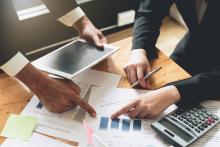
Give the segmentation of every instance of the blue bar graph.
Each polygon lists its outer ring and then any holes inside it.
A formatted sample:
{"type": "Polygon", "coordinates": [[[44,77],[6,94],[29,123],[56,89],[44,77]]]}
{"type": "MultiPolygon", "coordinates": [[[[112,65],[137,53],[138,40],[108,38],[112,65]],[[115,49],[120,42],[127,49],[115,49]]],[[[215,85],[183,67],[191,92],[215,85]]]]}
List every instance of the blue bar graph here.
{"type": "Polygon", "coordinates": [[[129,119],[123,119],[122,122],[122,129],[123,133],[125,131],[130,131],[130,124],[131,120],[129,119]]]}
{"type": "Polygon", "coordinates": [[[126,132],[133,131],[141,131],[142,125],[142,121],[138,119],[132,120],[128,118],[118,119],[120,118],[114,119],[112,119],[108,117],[101,117],[99,127],[100,130],[106,130],[104,131],[110,130],[126,132]]]}
{"type": "Polygon", "coordinates": [[[36,107],[36,108],[41,109],[42,109],[43,105],[41,102],[39,102],[36,107]]]}
{"type": "Polygon", "coordinates": [[[119,127],[120,119],[113,119],[111,123],[111,129],[118,129],[119,127]]]}
{"type": "Polygon", "coordinates": [[[141,120],[134,120],[133,123],[133,130],[136,131],[140,131],[141,129],[141,120]]]}
{"type": "Polygon", "coordinates": [[[108,124],[109,118],[107,117],[101,117],[101,119],[99,129],[102,130],[107,130],[108,126],[108,124]]]}

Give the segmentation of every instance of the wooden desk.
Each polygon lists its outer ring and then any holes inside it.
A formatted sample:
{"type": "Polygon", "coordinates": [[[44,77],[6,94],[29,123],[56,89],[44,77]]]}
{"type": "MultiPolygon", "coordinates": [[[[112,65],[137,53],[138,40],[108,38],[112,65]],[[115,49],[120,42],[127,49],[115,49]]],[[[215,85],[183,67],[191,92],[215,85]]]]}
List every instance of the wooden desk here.
{"type": "MultiPolygon", "coordinates": [[[[0,129],[1,131],[10,113],[19,114],[23,109],[33,95],[31,91],[25,86],[21,83],[13,78],[9,77],[4,74],[0,74],[0,129]]],[[[127,88],[131,85],[129,83],[126,79],[125,73],[123,72],[123,68],[125,64],[126,64],[128,60],[130,55],[129,50],[131,47],[131,37],[117,42],[112,44],[120,47],[120,50],[116,53],[93,68],[99,70],[113,73],[118,74],[122,76],[122,78],[118,86],[118,87],[122,87],[127,88]]],[[[163,54],[162,52],[158,51],[158,59],[151,62],[152,67],[162,66],[163,68],[150,79],[152,88],[157,88],[169,82],[184,79],[191,76],[170,59],[163,54]]],[[[3,137],[0,137],[0,143],[2,143],[4,139],[3,137]]],[[[67,142],[74,145],[76,144],[72,142],[67,142]]]]}

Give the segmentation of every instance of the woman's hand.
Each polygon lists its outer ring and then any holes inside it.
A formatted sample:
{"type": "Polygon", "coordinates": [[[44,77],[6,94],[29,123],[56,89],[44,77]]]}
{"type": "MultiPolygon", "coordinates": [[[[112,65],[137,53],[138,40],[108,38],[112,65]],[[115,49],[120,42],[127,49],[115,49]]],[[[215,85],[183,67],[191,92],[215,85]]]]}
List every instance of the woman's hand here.
{"type": "Polygon", "coordinates": [[[140,95],[136,100],[120,109],[120,110],[116,112],[112,115],[112,119],[114,119],[120,116],[120,115],[128,113],[128,116],[133,119],[134,118],[141,118],[139,119],[147,118],[151,118],[155,117],[159,115],[167,108],[171,105],[175,103],[180,100],[180,95],[176,87],[174,86],[167,86],[154,91],[150,92],[146,94],[140,95]]]}

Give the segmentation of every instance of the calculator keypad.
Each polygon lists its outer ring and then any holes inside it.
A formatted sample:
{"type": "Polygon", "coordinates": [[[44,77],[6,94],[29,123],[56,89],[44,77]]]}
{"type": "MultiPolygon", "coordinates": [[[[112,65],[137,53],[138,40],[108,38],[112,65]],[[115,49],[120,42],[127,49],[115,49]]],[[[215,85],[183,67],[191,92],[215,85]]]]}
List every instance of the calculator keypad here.
{"type": "Polygon", "coordinates": [[[200,134],[204,131],[205,131],[211,126],[216,123],[219,119],[218,116],[215,115],[210,112],[206,109],[199,105],[198,105],[193,108],[188,110],[179,109],[173,113],[172,114],[171,116],[176,119],[177,119],[181,122],[186,125],[190,128],[192,129],[199,134],[200,134]]]}

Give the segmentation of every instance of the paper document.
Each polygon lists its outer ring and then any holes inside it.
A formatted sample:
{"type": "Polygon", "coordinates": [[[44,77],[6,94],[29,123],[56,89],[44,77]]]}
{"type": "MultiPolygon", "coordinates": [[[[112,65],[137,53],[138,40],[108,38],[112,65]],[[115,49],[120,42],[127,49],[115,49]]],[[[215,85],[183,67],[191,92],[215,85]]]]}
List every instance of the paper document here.
{"type": "MultiPolygon", "coordinates": [[[[121,116],[119,119],[111,120],[110,116],[117,110],[118,110],[123,106],[132,101],[140,94],[148,92],[147,90],[139,91],[131,89],[113,88],[112,89],[106,88],[92,88],[91,94],[89,99],[89,103],[96,109],[97,113],[97,117],[93,118],[88,115],[86,116],[86,120],[90,126],[98,136],[102,137],[109,147],[119,147],[117,146],[124,147],[146,147],[144,146],[159,147],[168,146],[150,127],[151,123],[159,118],[148,120],[143,120],[135,119],[131,120],[128,116],[121,116]]],[[[173,105],[167,109],[160,117],[161,117],[173,111],[177,106],[173,105]]]]}
{"type": "MultiPolygon", "coordinates": [[[[78,106],[71,110],[67,112],[61,113],[52,113],[50,112],[41,104],[36,96],[34,96],[25,108],[22,113],[23,114],[33,116],[37,118],[38,118],[38,124],[35,131],[53,136],[65,139],[72,141],[76,141],[79,142],[83,135],[82,134],[82,120],[85,118],[86,112],[78,106]]],[[[94,70],[89,70],[85,72],[84,72],[78,76],[73,79],[74,82],[78,84],[81,89],[81,97],[86,101],[88,101],[89,96],[91,87],[95,86],[110,87],[116,87],[120,79],[120,76],[114,74],[102,72],[94,70]]]]}
{"type": "Polygon", "coordinates": [[[3,143],[1,147],[72,147],[72,146],[61,142],[54,139],[52,139],[43,135],[37,133],[33,133],[33,134],[30,140],[28,141],[22,141],[14,139],[6,139],[3,143]]]}
{"type": "MultiPolygon", "coordinates": [[[[205,134],[194,143],[190,146],[195,147],[219,147],[220,145],[220,123],[218,124],[208,132],[205,134]]],[[[214,113],[220,117],[220,101],[206,101],[200,104],[202,105],[208,109],[210,111],[214,113]]]]}

